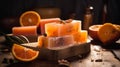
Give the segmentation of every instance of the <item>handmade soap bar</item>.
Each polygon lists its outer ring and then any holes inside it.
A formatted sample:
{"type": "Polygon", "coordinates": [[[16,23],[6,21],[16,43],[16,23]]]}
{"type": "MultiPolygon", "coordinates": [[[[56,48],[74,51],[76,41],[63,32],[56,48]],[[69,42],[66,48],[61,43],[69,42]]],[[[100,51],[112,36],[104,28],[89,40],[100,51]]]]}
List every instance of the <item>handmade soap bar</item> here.
{"type": "Polygon", "coordinates": [[[59,47],[57,48],[61,47],[73,45],[75,44],[74,39],[72,35],[66,35],[66,36],[52,37],[45,37],[44,40],[44,46],[48,48],[50,48],[59,47]]]}
{"type": "Polygon", "coordinates": [[[81,30],[81,22],[72,22],[70,23],[64,23],[66,24],[62,23],[51,23],[45,24],[45,31],[47,35],[47,36],[51,37],[56,36],[63,36],[72,34],[81,30]]]}
{"type": "Polygon", "coordinates": [[[88,36],[88,31],[86,30],[81,30],[81,35],[80,39],[81,43],[83,43],[87,42],[88,36]]]}
{"type": "Polygon", "coordinates": [[[76,32],[73,34],[75,42],[78,43],[83,43],[87,42],[88,33],[87,30],[82,30],[78,32],[76,32]]]}
{"type": "Polygon", "coordinates": [[[43,42],[43,41],[45,37],[43,35],[39,35],[41,36],[38,36],[38,42],[37,40],[38,47],[42,47],[44,43],[43,42]]]}
{"type": "Polygon", "coordinates": [[[58,31],[59,27],[57,27],[61,25],[57,23],[47,23],[45,26],[45,31],[48,37],[57,37],[58,35],[58,31]]]}
{"type": "Polygon", "coordinates": [[[49,18],[47,19],[41,19],[39,25],[40,30],[40,34],[45,34],[45,24],[49,23],[56,22],[56,23],[61,21],[61,19],[59,18],[49,18]]]}
{"type": "Polygon", "coordinates": [[[72,23],[68,23],[62,24],[60,25],[58,31],[58,36],[61,36],[68,35],[72,34],[81,30],[81,23],[79,22],[70,22],[72,23]]]}
{"type": "Polygon", "coordinates": [[[15,35],[26,35],[24,36],[33,35],[37,35],[37,26],[25,26],[21,27],[13,27],[12,30],[12,34],[15,35]]]}

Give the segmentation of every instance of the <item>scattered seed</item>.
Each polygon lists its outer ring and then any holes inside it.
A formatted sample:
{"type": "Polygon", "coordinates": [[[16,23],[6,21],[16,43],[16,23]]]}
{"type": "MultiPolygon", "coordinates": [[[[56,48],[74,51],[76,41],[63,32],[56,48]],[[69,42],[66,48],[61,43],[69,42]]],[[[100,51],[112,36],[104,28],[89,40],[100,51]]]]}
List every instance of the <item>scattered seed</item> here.
{"type": "Polygon", "coordinates": [[[91,62],[94,62],[93,58],[92,60],[91,58],[91,62]]]}
{"type": "Polygon", "coordinates": [[[6,58],[4,58],[2,62],[2,63],[7,64],[8,64],[8,59],[6,58]]]}
{"type": "Polygon", "coordinates": [[[98,60],[95,60],[95,62],[102,62],[104,60],[100,59],[96,59],[98,60]]]}

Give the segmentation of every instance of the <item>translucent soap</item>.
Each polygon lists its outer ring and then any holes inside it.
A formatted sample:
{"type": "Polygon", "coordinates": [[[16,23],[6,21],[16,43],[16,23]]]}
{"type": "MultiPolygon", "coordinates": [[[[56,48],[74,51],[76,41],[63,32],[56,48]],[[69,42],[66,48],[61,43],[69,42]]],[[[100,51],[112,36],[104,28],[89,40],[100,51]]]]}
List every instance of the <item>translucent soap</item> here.
{"type": "Polygon", "coordinates": [[[87,42],[88,36],[88,31],[86,30],[81,30],[81,31],[74,33],[73,36],[76,43],[83,43],[87,42]]]}
{"type": "Polygon", "coordinates": [[[62,20],[59,18],[49,18],[47,19],[41,19],[40,23],[38,25],[40,34],[45,34],[45,24],[49,23],[53,23],[54,22],[58,23],[62,20]]]}
{"type": "Polygon", "coordinates": [[[45,24],[45,31],[48,37],[52,37],[61,36],[70,35],[81,30],[81,22],[79,21],[73,21],[75,22],[67,23],[51,23],[45,24]]]}
{"type": "Polygon", "coordinates": [[[57,48],[68,46],[74,45],[75,43],[73,36],[74,35],[66,35],[66,36],[52,37],[45,37],[44,40],[44,46],[48,48],[54,48],[57,47],[55,48],[59,47],[57,48]]]}

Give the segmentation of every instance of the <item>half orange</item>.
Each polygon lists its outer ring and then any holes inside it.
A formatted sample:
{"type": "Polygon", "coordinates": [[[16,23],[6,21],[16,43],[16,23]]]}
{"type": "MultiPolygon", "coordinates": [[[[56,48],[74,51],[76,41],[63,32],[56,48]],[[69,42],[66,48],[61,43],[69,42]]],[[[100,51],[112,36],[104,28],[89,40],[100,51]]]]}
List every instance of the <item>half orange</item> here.
{"type": "Polygon", "coordinates": [[[103,25],[98,24],[100,25],[94,25],[90,26],[88,31],[90,36],[90,38],[91,36],[93,40],[95,40],[99,41],[99,37],[98,34],[99,28],[103,25]]]}
{"type": "Polygon", "coordinates": [[[106,23],[102,25],[99,29],[98,34],[101,41],[102,42],[105,44],[108,43],[112,43],[119,39],[120,37],[120,33],[117,27],[118,26],[116,26],[111,23],[106,23]]]}
{"type": "Polygon", "coordinates": [[[37,25],[40,21],[41,17],[40,16],[37,12],[33,11],[27,11],[23,13],[20,17],[20,25],[23,26],[30,26],[37,25]]]}
{"type": "Polygon", "coordinates": [[[37,58],[39,54],[39,51],[36,51],[29,48],[27,48],[17,44],[13,44],[12,50],[13,56],[17,59],[21,61],[31,61],[37,58]]]}

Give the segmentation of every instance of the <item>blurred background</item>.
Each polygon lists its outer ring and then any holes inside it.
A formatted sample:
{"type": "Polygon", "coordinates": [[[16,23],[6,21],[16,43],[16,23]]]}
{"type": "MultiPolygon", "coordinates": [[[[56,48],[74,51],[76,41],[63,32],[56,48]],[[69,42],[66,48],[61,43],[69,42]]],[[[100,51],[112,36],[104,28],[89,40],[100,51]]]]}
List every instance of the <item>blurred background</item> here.
{"type": "Polygon", "coordinates": [[[19,22],[19,18],[22,13],[26,11],[32,10],[39,11],[37,12],[41,15],[43,15],[42,18],[59,17],[64,20],[71,18],[74,19],[83,21],[84,20],[84,16],[86,11],[86,9],[88,6],[92,6],[93,8],[93,19],[92,24],[101,24],[107,21],[116,23],[117,25],[119,22],[120,18],[120,14],[116,14],[119,13],[120,9],[117,8],[120,8],[116,5],[120,3],[120,1],[118,0],[119,1],[115,0],[113,3],[113,0],[109,0],[109,2],[106,0],[1,0],[0,3],[0,31],[7,33],[11,33],[11,28],[15,26],[19,26],[20,25],[19,22]],[[107,10],[109,15],[108,14],[106,19],[106,10],[104,8],[105,4],[109,5],[108,6],[107,10]],[[45,15],[46,13],[47,15],[48,11],[52,11],[51,12],[50,16],[45,15]],[[114,10],[115,14],[113,12],[114,10]],[[111,19],[108,19],[109,18],[111,19]]]}

